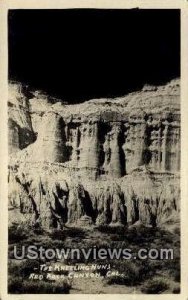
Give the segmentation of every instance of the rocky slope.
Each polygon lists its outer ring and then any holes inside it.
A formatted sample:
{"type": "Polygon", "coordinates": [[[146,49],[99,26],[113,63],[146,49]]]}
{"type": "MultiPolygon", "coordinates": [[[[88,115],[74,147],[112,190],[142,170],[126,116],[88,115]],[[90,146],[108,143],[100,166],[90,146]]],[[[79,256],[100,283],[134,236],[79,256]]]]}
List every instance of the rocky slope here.
{"type": "Polygon", "coordinates": [[[180,192],[179,181],[180,159],[180,84],[177,78],[166,85],[157,87],[145,85],[141,91],[132,93],[124,97],[113,99],[94,99],[81,104],[69,105],[62,101],[48,96],[40,92],[32,91],[18,83],[11,82],[9,86],[9,194],[10,222],[27,222],[47,228],[52,227],[61,227],[65,224],[75,224],[79,226],[107,224],[117,225],[141,223],[154,226],[177,221],[179,217],[179,204],[180,192]]]}

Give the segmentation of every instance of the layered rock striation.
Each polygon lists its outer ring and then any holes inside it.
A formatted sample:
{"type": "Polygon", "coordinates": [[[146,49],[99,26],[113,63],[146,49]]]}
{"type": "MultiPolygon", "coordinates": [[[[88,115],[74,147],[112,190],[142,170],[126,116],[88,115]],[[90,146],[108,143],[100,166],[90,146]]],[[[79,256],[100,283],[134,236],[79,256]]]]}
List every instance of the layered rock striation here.
{"type": "Polygon", "coordinates": [[[30,91],[19,83],[10,83],[9,112],[9,195],[11,214],[19,220],[23,219],[36,224],[40,223],[44,227],[61,227],[65,224],[74,224],[83,225],[100,224],[123,225],[141,222],[148,225],[156,226],[171,220],[178,220],[179,206],[180,136],[180,85],[178,79],[172,81],[166,85],[157,87],[145,86],[141,91],[132,93],[124,97],[112,99],[94,99],[81,104],[69,105],[61,101],[36,92],[30,91]]]}

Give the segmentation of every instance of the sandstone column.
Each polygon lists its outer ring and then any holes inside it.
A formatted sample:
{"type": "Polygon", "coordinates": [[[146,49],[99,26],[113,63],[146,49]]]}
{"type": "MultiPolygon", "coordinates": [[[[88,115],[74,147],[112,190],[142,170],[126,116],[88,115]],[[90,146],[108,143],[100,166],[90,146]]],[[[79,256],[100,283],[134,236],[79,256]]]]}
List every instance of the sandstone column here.
{"type": "Polygon", "coordinates": [[[80,159],[79,166],[81,169],[85,170],[84,172],[89,175],[94,175],[92,176],[96,177],[98,173],[99,163],[99,151],[98,126],[98,122],[91,122],[91,123],[83,125],[81,131],[80,155],[80,159]]]}
{"type": "Polygon", "coordinates": [[[162,171],[166,171],[166,163],[167,149],[167,145],[168,139],[167,141],[168,135],[168,129],[169,125],[168,121],[164,121],[166,122],[163,122],[163,124],[165,127],[163,131],[162,142],[162,153],[161,168],[162,171]]]}
{"type": "Polygon", "coordinates": [[[110,146],[111,154],[109,168],[109,172],[110,176],[116,178],[121,177],[122,173],[122,169],[120,157],[120,152],[119,137],[121,130],[120,128],[120,124],[114,124],[110,133],[110,146]]]}
{"type": "Polygon", "coordinates": [[[62,163],[68,160],[68,153],[66,145],[65,126],[65,124],[62,117],[56,113],[52,112],[49,112],[44,116],[43,121],[43,125],[40,130],[39,132],[38,141],[38,151],[40,151],[40,158],[44,161],[54,163],[52,162],[57,162],[62,163]]]}

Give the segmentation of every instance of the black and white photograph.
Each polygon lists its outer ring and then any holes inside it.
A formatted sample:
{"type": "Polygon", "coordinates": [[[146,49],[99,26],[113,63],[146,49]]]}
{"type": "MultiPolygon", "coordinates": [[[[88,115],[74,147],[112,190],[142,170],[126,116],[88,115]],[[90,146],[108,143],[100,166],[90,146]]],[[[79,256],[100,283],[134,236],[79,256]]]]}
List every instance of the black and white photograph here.
{"type": "Polygon", "coordinates": [[[8,26],[8,191],[8,294],[177,294],[181,293],[180,197],[181,143],[181,79],[180,64],[181,52],[180,41],[181,9],[105,8],[75,8],[56,9],[9,9],[7,14],[8,26]]]}

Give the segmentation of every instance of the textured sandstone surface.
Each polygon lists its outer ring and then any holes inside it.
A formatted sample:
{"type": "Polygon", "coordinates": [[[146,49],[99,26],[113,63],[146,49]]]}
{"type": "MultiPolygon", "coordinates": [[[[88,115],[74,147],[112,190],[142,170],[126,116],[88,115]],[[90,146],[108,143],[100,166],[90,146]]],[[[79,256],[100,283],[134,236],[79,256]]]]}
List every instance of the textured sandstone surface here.
{"type": "Polygon", "coordinates": [[[154,226],[177,221],[179,217],[179,205],[180,191],[179,182],[180,160],[180,81],[176,79],[163,86],[144,86],[142,90],[120,98],[112,99],[94,99],[81,104],[69,105],[62,101],[36,91],[32,91],[18,83],[11,82],[9,86],[9,192],[10,222],[28,222],[35,225],[39,224],[45,228],[56,227],[61,227],[65,224],[76,224],[80,226],[87,226],[104,224],[121,225],[141,223],[154,226]]]}

